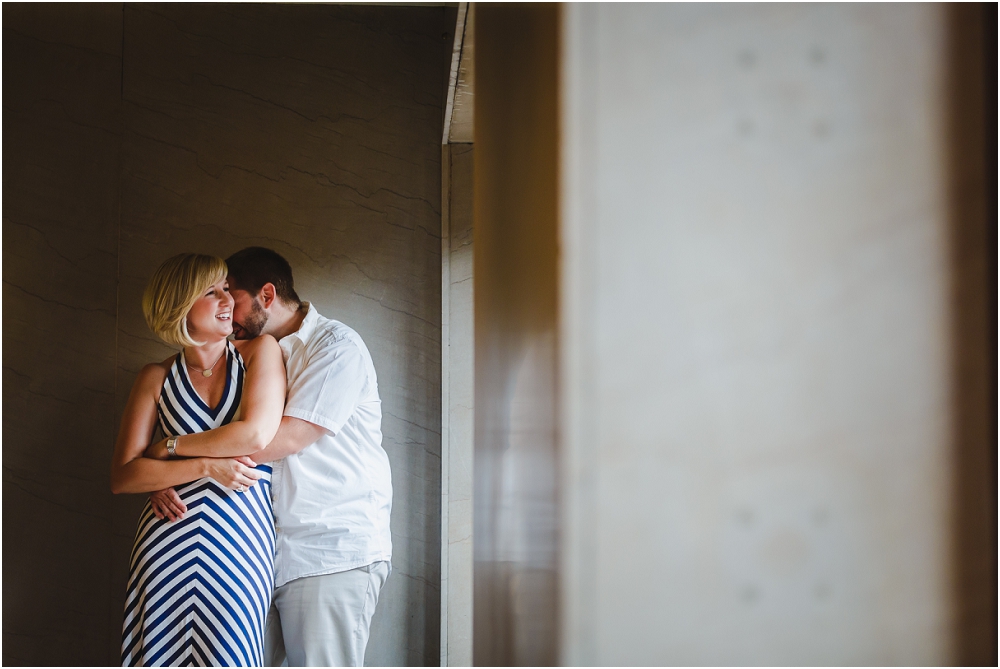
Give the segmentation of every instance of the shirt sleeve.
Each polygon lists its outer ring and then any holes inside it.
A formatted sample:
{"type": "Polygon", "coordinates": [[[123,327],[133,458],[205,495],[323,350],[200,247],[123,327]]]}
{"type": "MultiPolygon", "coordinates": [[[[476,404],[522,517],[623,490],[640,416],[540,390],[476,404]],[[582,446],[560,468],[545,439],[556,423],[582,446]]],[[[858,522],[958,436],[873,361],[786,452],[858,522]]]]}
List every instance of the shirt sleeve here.
{"type": "Polygon", "coordinates": [[[326,345],[312,354],[304,370],[288,388],[284,415],[307,421],[324,428],[334,435],[340,430],[357,408],[367,384],[367,368],[364,357],[359,346],[349,338],[326,345]]]}

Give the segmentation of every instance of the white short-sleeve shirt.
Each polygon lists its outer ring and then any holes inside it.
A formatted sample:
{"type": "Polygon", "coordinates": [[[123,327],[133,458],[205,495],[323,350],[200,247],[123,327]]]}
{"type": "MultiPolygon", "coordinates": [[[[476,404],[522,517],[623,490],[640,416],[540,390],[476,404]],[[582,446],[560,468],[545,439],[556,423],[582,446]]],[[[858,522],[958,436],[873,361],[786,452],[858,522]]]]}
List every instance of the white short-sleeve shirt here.
{"type": "Polygon", "coordinates": [[[375,370],[369,351],[357,332],[342,323],[320,316],[313,306],[308,304],[308,312],[297,332],[284,337],[279,342],[285,361],[288,387],[284,414],[316,424],[327,430],[321,438],[301,451],[274,463],[272,494],[276,529],[275,586],[303,577],[344,571],[391,558],[390,516],[392,489],[388,457],[381,445],[381,407],[375,370]]]}

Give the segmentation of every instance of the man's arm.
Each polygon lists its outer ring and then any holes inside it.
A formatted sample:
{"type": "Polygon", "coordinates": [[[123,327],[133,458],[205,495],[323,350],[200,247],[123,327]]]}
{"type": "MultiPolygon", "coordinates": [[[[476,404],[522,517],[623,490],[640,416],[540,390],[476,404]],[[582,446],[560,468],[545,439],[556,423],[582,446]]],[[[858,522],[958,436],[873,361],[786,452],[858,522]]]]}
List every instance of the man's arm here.
{"type": "Polygon", "coordinates": [[[263,449],[253,454],[251,458],[255,463],[260,464],[274,461],[299,452],[316,441],[328,431],[322,427],[307,421],[289,416],[283,416],[277,432],[273,440],[263,449]]]}
{"type": "Polygon", "coordinates": [[[346,340],[328,341],[310,356],[306,371],[300,374],[289,387],[283,416],[276,435],[265,448],[250,455],[253,461],[259,463],[271,462],[298,452],[317,441],[325,433],[337,434],[354,412],[368,380],[364,357],[361,349],[354,341],[346,340]]]}

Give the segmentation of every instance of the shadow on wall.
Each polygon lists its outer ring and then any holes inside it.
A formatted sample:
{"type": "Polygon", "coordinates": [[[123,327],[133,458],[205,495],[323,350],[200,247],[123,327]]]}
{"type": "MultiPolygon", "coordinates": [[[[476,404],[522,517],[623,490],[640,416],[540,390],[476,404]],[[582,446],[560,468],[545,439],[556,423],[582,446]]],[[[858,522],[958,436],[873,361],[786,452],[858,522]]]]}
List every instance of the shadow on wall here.
{"type": "Polygon", "coordinates": [[[440,340],[440,141],[455,8],[304,5],[5,5],[4,10],[4,121],[4,377],[5,665],[105,665],[118,663],[127,564],[142,497],[111,497],[107,473],[119,413],[140,366],[173,354],[148,332],[140,312],[140,295],[152,270],[174,252],[197,251],[225,256],[247,245],[267,245],[290,259],[299,293],[325,315],[349,324],[363,336],[375,361],[383,404],[383,434],[393,473],[393,567],[373,622],[368,662],[381,665],[436,665],[439,656],[440,340]]]}

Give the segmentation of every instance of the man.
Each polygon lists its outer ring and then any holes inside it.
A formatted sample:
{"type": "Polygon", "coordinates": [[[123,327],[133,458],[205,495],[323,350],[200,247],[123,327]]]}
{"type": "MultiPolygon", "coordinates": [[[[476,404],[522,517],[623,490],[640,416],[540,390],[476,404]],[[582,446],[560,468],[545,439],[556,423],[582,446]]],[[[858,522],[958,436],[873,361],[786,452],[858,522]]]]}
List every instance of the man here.
{"type": "MultiPolygon", "coordinates": [[[[268,333],[277,339],[284,355],[287,379],[286,405],[279,430],[270,445],[251,456],[255,463],[274,462],[271,489],[276,531],[275,589],[267,622],[265,652],[268,665],[313,666],[363,666],[371,618],[381,589],[390,572],[391,546],[389,523],[392,490],[388,458],[381,446],[381,411],[375,370],[368,350],[358,334],[342,323],[324,317],[295,293],[291,269],[286,260],[273,250],[251,246],[227,258],[229,287],[235,302],[232,318],[235,338],[249,339],[268,333]]],[[[154,509],[160,517],[176,518],[187,510],[173,489],[154,493],[154,509]]]]}

